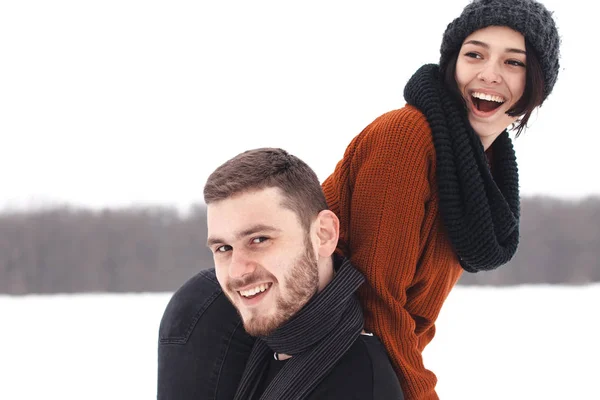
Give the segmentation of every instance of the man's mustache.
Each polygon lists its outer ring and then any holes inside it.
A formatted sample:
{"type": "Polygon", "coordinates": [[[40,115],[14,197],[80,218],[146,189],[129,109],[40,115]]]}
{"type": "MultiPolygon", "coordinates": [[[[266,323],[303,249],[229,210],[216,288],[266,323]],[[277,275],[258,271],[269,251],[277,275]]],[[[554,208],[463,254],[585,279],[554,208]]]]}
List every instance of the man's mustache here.
{"type": "Polygon", "coordinates": [[[255,283],[274,282],[276,281],[275,277],[265,271],[255,272],[251,275],[246,275],[240,278],[236,278],[229,281],[226,288],[230,291],[239,291],[240,288],[244,288],[250,286],[255,283]]]}

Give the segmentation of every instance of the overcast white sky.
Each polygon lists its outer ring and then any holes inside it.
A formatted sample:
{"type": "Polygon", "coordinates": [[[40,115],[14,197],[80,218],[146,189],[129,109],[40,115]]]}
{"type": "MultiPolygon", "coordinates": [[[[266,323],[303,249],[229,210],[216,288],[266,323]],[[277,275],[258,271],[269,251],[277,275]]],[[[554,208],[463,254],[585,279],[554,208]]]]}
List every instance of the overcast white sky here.
{"type": "MultiPolygon", "coordinates": [[[[312,0],[299,2],[269,1],[153,1],[143,0],[65,1],[20,0],[0,2],[0,207],[30,207],[59,202],[95,207],[158,203],[183,208],[202,199],[202,189],[207,176],[221,163],[246,149],[267,146],[283,147],[308,162],[323,181],[331,172],[350,140],[378,115],[404,105],[403,85],[422,63],[437,62],[442,34],[447,24],[460,13],[467,0],[405,2],[400,0],[340,1],[312,0]]],[[[595,98],[600,90],[598,75],[598,45],[597,22],[586,0],[548,0],[543,2],[554,12],[563,40],[561,72],[553,93],[531,122],[531,128],[516,143],[523,195],[543,194],[571,198],[600,194],[598,155],[599,133],[595,98]]]]}

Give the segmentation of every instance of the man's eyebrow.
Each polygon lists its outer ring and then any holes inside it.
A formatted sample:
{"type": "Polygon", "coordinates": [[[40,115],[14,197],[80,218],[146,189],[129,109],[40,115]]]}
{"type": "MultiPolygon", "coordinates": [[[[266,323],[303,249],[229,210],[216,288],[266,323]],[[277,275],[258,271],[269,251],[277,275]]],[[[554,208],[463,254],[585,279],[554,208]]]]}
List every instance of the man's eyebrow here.
{"type": "MultiPolygon", "coordinates": [[[[271,226],[264,224],[256,224],[242,231],[238,232],[235,236],[236,240],[249,236],[253,235],[260,232],[281,232],[281,230],[271,226]]],[[[216,244],[223,243],[227,242],[225,240],[218,237],[211,236],[207,240],[207,246],[210,247],[216,244]]]]}
{"type": "MultiPolygon", "coordinates": [[[[463,43],[466,44],[471,44],[483,47],[487,49],[491,48],[490,47],[487,43],[476,40],[470,40],[463,43]]],[[[511,53],[515,53],[522,54],[526,55],[526,51],[521,49],[513,48],[506,48],[505,51],[511,53]]]]}

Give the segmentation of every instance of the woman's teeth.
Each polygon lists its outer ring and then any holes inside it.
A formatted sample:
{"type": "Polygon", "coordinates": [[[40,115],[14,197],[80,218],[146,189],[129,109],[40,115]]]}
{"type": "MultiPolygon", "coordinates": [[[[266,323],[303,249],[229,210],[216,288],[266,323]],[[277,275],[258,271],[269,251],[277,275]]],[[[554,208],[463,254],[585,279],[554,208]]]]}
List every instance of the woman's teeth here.
{"type": "Polygon", "coordinates": [[[496,95],[492,95],[479,92],[474,92],[473,91],[472,96],[478,99],[489,101],[497,102],[500,103],[504,103],[505,99],[501,97],[496,95]]]}

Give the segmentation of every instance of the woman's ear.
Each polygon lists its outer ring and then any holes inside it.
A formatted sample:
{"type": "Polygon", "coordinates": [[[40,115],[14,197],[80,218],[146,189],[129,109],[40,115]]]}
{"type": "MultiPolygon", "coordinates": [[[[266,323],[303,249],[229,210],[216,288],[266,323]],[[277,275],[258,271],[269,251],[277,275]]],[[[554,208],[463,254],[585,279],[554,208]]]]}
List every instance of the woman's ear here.
{"type": "Polygon", "coordinates": [[[335,213],[329,210],[323,210],[318,214],[315,226],[317,241],[317,253],[319,257],[330,257],[334,252],[337,246],[339,235],[339,220],[335,213]]]}

